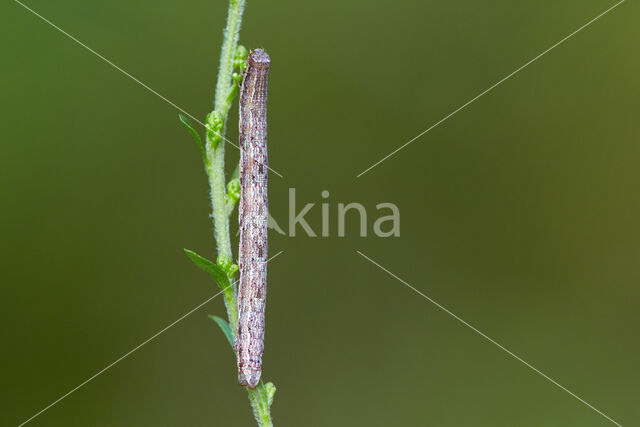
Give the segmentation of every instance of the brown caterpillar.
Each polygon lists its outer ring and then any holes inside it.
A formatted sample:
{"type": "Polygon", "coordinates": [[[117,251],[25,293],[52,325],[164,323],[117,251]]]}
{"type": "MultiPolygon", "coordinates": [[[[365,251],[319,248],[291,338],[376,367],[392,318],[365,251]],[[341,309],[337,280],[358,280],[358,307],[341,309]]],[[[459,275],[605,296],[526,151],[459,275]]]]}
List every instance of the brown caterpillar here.
{"type": "Polygon", "coordinates": [[[238,375],[239,384],[255,388],[260,381],[264,343],[266,290],[267,284],[267,256],[268,248],[267,235],[268,213],[267,185],[268,171],[267,144],[267,81],[270,64],[270,56],[261,49],[256,49],[249,54],[240,92],[240,109],[239,122],[241,155],[240,168],[241,196],[239,206],[240,241],[239,248],[239,264],[240,278],[238,293],[238,324],[235,340],[235,349],[237,353],[238,375]]]}

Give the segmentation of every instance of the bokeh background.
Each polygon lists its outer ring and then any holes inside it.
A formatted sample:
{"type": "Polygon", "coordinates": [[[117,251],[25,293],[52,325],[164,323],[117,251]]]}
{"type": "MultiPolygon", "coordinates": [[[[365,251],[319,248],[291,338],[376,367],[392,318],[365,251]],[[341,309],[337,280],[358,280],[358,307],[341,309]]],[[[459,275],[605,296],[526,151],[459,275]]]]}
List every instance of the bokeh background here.
{"type": "MultiPolygon", "coordinates": [[[[279,426],[601,426],[614,425],[355,253],[363,252],[623,425],[640,425],[639,319],[640,241],[640,60],[637,54],[640,4],[628,1],[364,176],[357,174],[615,3],[606,1],[325,1],[248,1],[240,42],[267,49],[273,59],[269,92],[270,165],[285,177],[270,176],[270,200],[273,217],[287,229],[288,188],[297,188],[297,204],[317,203],[306,219],[320,233],[322,190],[329,191],[331,237],[310,239],[300,228],[295,238],[271,233],[270,253],[285,252],[270,264],[264,377],[279,387],[271,414],[279,426]],[[394,202],[401,210],[401,237],[384,239],[370,235],[380,202],[394,202]],[[337,203],[360,202],[369,210],[369,237],[359,237],[357,216],[349,216],[346,238],[337,237],[337,203]]],[[[198,149],[177,118],[177,111],[12,1],[0,4],[0,113],[0,283],[0,425],[16,426],[217,292],[216,285],[185,258],[182,247],[215,257],[207,185],[198,149]]],[[[32,421],[32,426],[253,426],[245,392],[236,384],[235,359],[220,331],[205,315],[225,312],[218,297],[32,421]]],[[[211,110],[226,1],[111,0],[107,2],[29,0],[25,3],[198,118],[211,110]]],[[[235,106],[227,137],[237,141],[235,106]]],[[[237,150],[228,149],[229,165],[238,159],[237,150]]]]}

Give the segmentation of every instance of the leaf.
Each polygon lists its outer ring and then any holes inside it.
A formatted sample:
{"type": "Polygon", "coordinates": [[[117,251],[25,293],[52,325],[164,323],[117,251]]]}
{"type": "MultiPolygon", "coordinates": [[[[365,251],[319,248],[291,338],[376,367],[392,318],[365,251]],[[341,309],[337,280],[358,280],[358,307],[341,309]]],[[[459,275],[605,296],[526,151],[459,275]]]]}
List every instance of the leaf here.
{"type": "Polygon", "coordinates": [[[230,180],[230,181],[235,179],[239,179],[239,162],[234,169],[231,175],[230,180]]]}
{"type": "Polygon", "coordinates": [[[208,317],[215,321],[223,332],[232,348],[234,350],[234,335],[230,325],[227,321],[217,316],[209,315],[208,317]]]}
{"type": "Polygon", "coordinates": [[[269,382],[265,384],[265,388],[267,399],[267,400],[269,407],[272,405],[276,390],[276,386],[273,383],[269,382]]]}
{"type": "Polygon", "coordinates": [[[191,133],[193,135],[194,139],[200,148],[205,163],[208,163],[205,147],[198,133],[193,127],[184,114],[179,114],[179,119],[191,133]]]}
{"type": "Polygon", "coordinates": [[[184,250],[187,255],[197,267],[210,274],[223,292],[225,305],[229,319],[232,325],[237,325],[238,314],[235,288],[230,282],[227,272],[220,266],[190,250],[184,248],[184,250]]]}
{"type": "Polygon", "coordinates": [[[197,267],[206,272],[210,274],[216,281],[221,290],[225,291],[227,288],[231,287],[227,274],[221,267],[209,260],[188,249],[183,249],[187,255],[197,267]]]}

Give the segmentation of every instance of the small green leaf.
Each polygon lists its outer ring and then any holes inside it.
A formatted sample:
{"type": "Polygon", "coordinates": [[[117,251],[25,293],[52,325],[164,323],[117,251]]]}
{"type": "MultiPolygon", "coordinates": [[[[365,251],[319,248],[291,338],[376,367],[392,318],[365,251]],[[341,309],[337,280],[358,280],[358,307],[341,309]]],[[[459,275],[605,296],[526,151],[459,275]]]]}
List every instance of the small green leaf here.
{"type": "Polygon", "coordinates": [[[234,334],[229,323],[225,320],[217,316],[209,315],[208,317],[215,321],[223,332],[232,348],[234,350],[234,334]]]}
{"type": "MultiPolygon", "coordinates": [[[[239,200],[241,196],[241,186],[239,178],[232,178],[227,184],[227,192],[225,195],[225,203],[227,210],[227,214],[230,216],[233,212],[234,207],[239,200]]],[[[230,274],[230,278],[234,275],[230,274]]]]}
{"type": "Polygon", "coordinates": [[[192,251],[185,249],[185,252],[195,265],[202,270],[210,274],[216,281],[221,290],[226,290],[226,288],[231,287],[226,271],[220,266],[205,258],[192,251]]]}
{"type": "Polygon", "coordinates": [[[214,279],[224,294],[225,305],[231,325],[237,325],[238,313],[236,303],[236,295],[235,288],[230,282],[227,271],[220,266],[190,250],[184,248],[184,250],[187,255],[197,267],[211,275],[214,279]]]}
{"type": "Polygon", "coordinates": [[[179,114],[179,118],[180,120],[190,132],[193,136],[201,151],[205,163],[208,163],[206,154],[206,150],[201,138],[198,133],[193,127],[184,114],[179,114]]]}
{"type": "Polygon", "coordinates": [[[222,139],[222,130],[223,130],[226,117],[221,113],[214,110],[207,115],[206,122],[205,126],[207,130],[207,134],[210,144],[214,150],[222,139]]]}
{"type": "Polygon", "coordinates": [[[231,264],[227,270],[227,273],[230,278],[232,278],[239,269],[239,266],[235,264],[231,264]]]}
{"type": "Polygon", "coordinates": [[[230,180],[239,179],[239,162],[235,167],[231,175],[230,180]]]}
{"type": "Polygon", "coordinates": [[[269,407],[272,405],[273,401],[276,391],[276,387],[273,383],[269,382],[265,384],[265,388],[269,407]]]}
{"type": "Polygon", "coordinates": [[[234,68],[238,68],[238,69],[242,70],[246,64],[246,62],[248,55],[248,50],[242,45],[237,45],[236,49],[234,53],[233,64],[234,68]]]}
{"type": "Polygon", "coordinates": [[[233,196],[237,201],[240,197],[241,193],[241,184],[239,179],[237,178],[231,178],[229,182],[227,184],[227,194],[233,196]]]}

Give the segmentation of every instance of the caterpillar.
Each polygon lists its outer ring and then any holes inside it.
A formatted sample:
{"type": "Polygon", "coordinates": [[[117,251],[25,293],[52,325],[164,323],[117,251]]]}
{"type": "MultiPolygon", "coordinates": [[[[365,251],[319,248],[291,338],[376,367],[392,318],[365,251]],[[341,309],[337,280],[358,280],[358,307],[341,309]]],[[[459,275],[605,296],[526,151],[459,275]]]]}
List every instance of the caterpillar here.
{"type": "Polygon", "coordinates": [[[267,258],[268,246],[267,235],[268,213],[267,184],[268,176],[267,139],[267,81],[270,64],[270,56],[261,49],[256,49],[249,54],[240,91],[240,106],[239,123],[241,156],[240,167],[241,196],[239,206],[239,224],[240,232],[239,255],[238,322],[234,345],[237,354],[238,378],[240,384],[253,388],[257,386],[261,377],[265,324],[265,310],[267,283],[267,258]]]}

